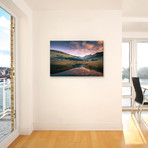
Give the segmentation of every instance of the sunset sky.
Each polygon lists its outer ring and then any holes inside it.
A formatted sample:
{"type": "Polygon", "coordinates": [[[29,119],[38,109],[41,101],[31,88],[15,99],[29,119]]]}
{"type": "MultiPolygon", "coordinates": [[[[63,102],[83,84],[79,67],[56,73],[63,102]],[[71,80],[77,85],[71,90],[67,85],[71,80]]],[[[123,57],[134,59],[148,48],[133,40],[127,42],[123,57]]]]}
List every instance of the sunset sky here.
{"type": "Polygon", "coordinates": [[[103,47],[103,41],[50,41],[50,49],[60,51],[73,55],[82,57],[86,55],[98,53],[96,52],[102,52],[104,50],[103,47]]]}

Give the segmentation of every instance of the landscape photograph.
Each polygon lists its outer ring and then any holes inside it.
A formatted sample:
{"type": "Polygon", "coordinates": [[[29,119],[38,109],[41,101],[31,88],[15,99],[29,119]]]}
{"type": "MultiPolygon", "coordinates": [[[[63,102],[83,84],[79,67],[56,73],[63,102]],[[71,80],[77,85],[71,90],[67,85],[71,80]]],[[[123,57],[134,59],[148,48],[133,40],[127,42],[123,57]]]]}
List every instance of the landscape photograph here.
{"type": "Polygon", "coordinates": [[[50,41],[50,76],[103,76],[103,54],[104,50],[103,41],[50,41]]]}

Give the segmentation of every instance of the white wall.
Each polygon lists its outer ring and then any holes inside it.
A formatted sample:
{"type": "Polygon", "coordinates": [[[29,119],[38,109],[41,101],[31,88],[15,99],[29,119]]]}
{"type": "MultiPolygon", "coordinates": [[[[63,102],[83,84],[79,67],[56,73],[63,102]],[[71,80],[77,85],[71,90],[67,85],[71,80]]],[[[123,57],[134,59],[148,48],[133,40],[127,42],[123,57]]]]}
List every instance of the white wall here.
{"type": "Polygon", "coordinates": [[[43,0],[45,1],[41,0],[24,0],[31,8],[31,9],[40,11],[41,10],[121,10],[122,0],[43,0]]]}
{"type": "Polygon", "coordinates": [[[33,14],[33,81],[34,103],[33,101],[34,108],[33,112],[34,116],[34,130],[40,130],[44,129],[47,130],[122,130],[121,118],[122,114],[121,101],[121,50],[122,28],[121,11],[72,11],[68,10],[66,11],[34,11],[33,14]],[[51,40],[104,40],[104,77],[50,77],[50,62],[49,41],[51,40]]]}
{"type": "Polygon", "coordinates": [[[18,28],[19,34],[19,41],[18,60],[17,62],[18,66],[18,76],[16,80],[17,81],[19,82],[19,87],[17,91],[19,91],[19,97],[16,98],[19,99],[19,131],[21,135],[28,134],[29,134],[32,132],[33,128],[33,107],[32,102],[33,98],[32,89],[32,49],[30,44],[31,38],[32,40],[30,31],[31,29],[29,25],[29,19],[24,17],[21,17],[19,20],[19,30],[18,28]]]}
{"type": "MultiPolygon", "coordinates": [[[[16,98],[19,103],[19,109],[16,110],[19,111],[19,118],[17,114],[17,116],[19,120],[19,134],[22,135],[29,134],[32,132],[33,128],[33,106],[32,102],[33,98],[32,84],[32,10],[25,4],[23,0],[13,0],[18,9],[21,9],[19,10],[25,14],[21,15],[19,14],[21,13],[17,12],[18,20],[17,18],[18,24],[16,25],[17,29],[17,38],[16,42],[17,48],[17,54],[16,52],[17,57],[16,61],[17,67],[17,77],[16,75],[17,88],[16,90],[18,93],[19,94],[17,98],[16,98]]],[[[14,10],[16,10],[15,7],[14,10]]]]}

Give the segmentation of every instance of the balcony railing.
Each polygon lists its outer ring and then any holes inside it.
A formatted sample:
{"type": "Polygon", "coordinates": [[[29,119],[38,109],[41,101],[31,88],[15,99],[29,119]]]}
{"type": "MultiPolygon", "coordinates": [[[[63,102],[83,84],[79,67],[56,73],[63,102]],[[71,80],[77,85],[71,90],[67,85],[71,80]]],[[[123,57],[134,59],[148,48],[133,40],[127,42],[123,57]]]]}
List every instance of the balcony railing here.
{"type": "Polygon", "coordinates": [[[10,79],[4,78],[0,78],[0,119],[4,118],[6,116],[11,114],[11,84],[10,79]]]}

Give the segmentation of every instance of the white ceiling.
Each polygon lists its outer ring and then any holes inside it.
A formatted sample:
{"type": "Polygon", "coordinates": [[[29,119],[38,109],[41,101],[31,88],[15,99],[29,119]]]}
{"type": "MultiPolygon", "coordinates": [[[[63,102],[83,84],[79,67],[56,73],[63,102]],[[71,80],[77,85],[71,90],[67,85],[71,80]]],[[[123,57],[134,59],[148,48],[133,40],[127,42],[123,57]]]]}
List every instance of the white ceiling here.
{"type": "MultiPolygon", "coordinates": [[[[148,0],[24,0],[32,10],[122,10],[122,14],[123,18],[128,18],[143,19],[148,18],[148,0]]],[[[123,22],[123,32],[135,32],[133,31],[140,32],[148,32],[148,21],[143,21],[137,22],[139,21],[133,21],[135,22],[128,20],[130,21],[123,22]]]]}
{"type": "Polygon", "coordinates": [[[122,27],[122,31],[125,32],[148,32],[148,0],[122,0],[122,12],[123,18],[129,18],[129,21],[123,22],[122,27]]]}
{"type": "Polygon", "coordinates": [[[83,9],[90,10],[119,10],[119,9],[123,11],[123,16],[126,17],[148,17],[148,0],[24,0],[28,5],[31,9],[36,10],[68,10],[72,9],[79,10],[85,10],[83,9]]]}
{"type": "Polygon", "coordinates": [[[31,9],[36,10],[63,10],[76,9],[82,10],[86,9],[95,10],[110,10],[117,9],[117,10],[121,9],[121,7],[122,1],[120,0],[24,0],[29,6],[31,9]]]}
{"type": "Polygon", "coordinates": [[[122,6],[123,16],[126,17],[148,17],[148,0],[122,0],[122,6]]]}

